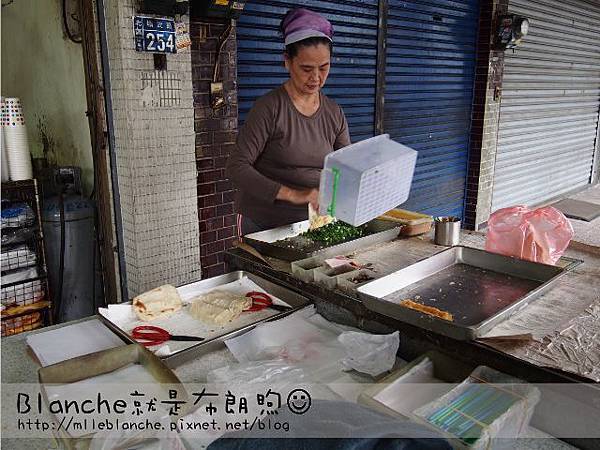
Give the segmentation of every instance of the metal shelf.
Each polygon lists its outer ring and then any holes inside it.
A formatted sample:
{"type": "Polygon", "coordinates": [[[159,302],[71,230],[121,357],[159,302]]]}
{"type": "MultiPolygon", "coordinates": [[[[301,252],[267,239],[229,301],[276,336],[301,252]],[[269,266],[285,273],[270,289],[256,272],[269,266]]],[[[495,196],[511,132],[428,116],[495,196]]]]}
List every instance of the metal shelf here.
{"type": "Polygon", "coordinates": [[[33,225],[30,221],[18,226],[7,226],[0,231],[3,237],[12,230],[27,229],[31,234],[18,242],[3,245],[3,248],[11,249],[24,244],[29,245],[36,256],[36,263],[29,266],[17,267],[2,271],[3,275],[19,270],[37,268],[37,276],[30,278],[2,285],[2,302],[6,309],[1,313],[2,337],[42,327],[52,322],[50,312],[52,307],[48,285],[42,224],[41,219],[40,198],[36,179],[2,183],[2,200],[12,203],[24,203],[30,206],[33,211],[35,217],[33,225]]]}

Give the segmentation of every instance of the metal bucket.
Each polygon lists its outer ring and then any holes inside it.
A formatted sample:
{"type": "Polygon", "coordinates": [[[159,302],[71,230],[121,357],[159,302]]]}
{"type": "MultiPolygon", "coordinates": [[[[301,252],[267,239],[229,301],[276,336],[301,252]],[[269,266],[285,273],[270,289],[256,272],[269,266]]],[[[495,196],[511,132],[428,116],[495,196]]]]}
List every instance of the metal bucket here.
{"type": "Polygon", "coordinates": [[[438,245],[447,246],[454,246],[459,244],[460,235],[461,221],[453,217],[449,217],[445,218],[436,218],[435,223],[435,228],[434,243],[438,245]]]}

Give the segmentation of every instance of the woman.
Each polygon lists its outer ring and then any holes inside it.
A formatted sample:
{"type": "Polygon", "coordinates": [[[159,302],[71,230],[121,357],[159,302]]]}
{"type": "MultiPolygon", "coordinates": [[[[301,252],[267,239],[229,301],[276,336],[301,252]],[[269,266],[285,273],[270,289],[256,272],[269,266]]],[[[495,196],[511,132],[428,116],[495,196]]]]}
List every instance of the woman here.
{"type": "Polygon", "coordinates": [[[317,209],[319,180],[325,156],[332,151],[350,144],[347,122],[341,107],[320,92],[329,74],[332,46],[332,26],[324,17],[305,9],[296,9],[288,12],[281,22],[281,30],[285,43],[284,62],[290,76],[285,83],[257,100],[238,135],[236,146],[228,161],[226,173],[238,190],[236,201],[239,234],[242,235],[308,219],[308,203],[317,209]]]}

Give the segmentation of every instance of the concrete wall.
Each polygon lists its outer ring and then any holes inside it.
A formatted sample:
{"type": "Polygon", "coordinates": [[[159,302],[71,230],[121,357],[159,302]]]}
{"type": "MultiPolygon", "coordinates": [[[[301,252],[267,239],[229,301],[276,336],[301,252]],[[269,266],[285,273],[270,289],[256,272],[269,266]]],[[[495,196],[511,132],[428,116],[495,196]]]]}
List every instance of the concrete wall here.
{"type": "Polygon", "coordinates": [[[464,223],[467,228],[476,230],[486,223],[491,213],[491,209],[497,145],[498,128],[500,109],[500,102],[504,65],[504,52],[494,50],[495,22],[494,18],[498,15],[507,13],[508,7],[508,0],[482,0],[480,16],[473,103],[469,163],[467,182],[464,223]]]}
{"type": "Polygon", "coordinates": [[[167,56],[167,71],[154,70],[153,54],[135,52],[134,45],[132,17],[136,14],[135,0],[105,0],[115,133],[115,148],[120,196],[129,297],[165,283],[179,285],[198,280],[201,275],[200,264],[193,96],[191,55],[190,51],[167,56]]]}
{"type": "Polygon", "coordinates": [[[82,50],[81,45],[71,42],[63,33],[61,0],[17,0],[2,8],[1,56],[1,92],[3,96],[22,98],[31,151],[35,157],[46,156],[51,163],[62,165],[76,165],[82,167],[82,175],[86,192],[90,193],[93,181],[92,157],[88,121],[86,115],[86,99],[82,50]]]}

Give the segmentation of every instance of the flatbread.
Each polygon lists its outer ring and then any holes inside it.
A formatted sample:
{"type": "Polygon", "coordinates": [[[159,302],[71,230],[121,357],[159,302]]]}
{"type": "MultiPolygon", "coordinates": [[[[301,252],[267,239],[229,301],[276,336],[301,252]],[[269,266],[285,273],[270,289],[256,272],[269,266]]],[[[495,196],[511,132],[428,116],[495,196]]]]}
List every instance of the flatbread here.
{"type": "Polygon", "coordinates": [[[149,321],[170,315],[182,308],[182,302],[177,290],[173,285],[164,285],[144,293],[134,298],[132,304],[133,309],[138,318],[143,321],[149,321]]]}
{"type": "Polygon", "coordinates": [[[189,312],[192,317],[203,322],[221,326],[238,318],[241,313],[252,306],[252,299],[238,294],[220,290],[215,290],[192,299],[189,312]]]}

